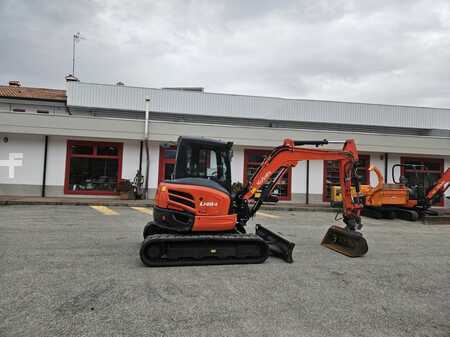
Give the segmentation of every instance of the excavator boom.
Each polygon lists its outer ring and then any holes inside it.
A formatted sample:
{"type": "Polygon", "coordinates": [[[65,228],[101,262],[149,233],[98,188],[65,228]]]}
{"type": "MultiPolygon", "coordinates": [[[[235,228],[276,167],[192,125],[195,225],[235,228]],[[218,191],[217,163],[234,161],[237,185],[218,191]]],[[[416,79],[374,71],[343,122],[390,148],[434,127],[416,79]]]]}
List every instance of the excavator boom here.
{"type": "MultiPolygon", "coordinates": [[[[286,170],[297,165],[299,161],[310,160],[331,160],[339,162],[339,180],[342,191],[343,202],[342,204],[343,220],[346,225],[345,229],[334,225],[330,228],[322,241],[322,245],[345,255],[353,257],[363,256],[368,250],[366,241],[358,230],[362,228],[360,214],[362,206],[358,196],[353,197],[351,192],[352,184],[357,178],[355,172],[356,164],[358,160],[358,154],[354,140],[346,140],[342,150],[327,150],[298,147],[304,145],[313,145],[317,146],[329,144],[328,140],[318,141],[294,141],[290,139],[285,139],[282,146],[276,148],[272,152],[263,162],[259,167],[252,178],[247,185],[239,198],[244,200],[246,205],[255,195],[271,178],[277,171],[278,173],[263,193],[263,198],[259,199],[249,215],[254,215],[261,205],[262,201],[267,194],[271,192],[273,188],[286,170]]],[[[359,189],[357,185],[358,193],[359,189]]]]}
{"type": "Polygon", "coordinates": [[[431,200],[439,193],[443,193],[447,190],[450,185],[450,168],[448,168],[444,173],[442,176],[436,183],[431,190],[427,193],[426,197],[427,201],[431,204],[431,200]]]}

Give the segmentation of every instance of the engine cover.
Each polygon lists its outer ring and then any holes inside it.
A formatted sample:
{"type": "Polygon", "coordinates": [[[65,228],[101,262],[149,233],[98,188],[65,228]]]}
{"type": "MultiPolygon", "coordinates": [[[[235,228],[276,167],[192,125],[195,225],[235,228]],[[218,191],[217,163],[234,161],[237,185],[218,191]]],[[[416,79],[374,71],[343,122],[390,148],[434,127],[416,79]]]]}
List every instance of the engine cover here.
{"type": "Polygon", "coordinates": [[[216,188],[214,183],[212,183],[206,179],[179,179],[177,180],[161,182],[155,197],[156,207],[179,212],[185,212],[191,214],[195,217],[192,227],[192,231],[229,231],[234,229],[236,224],[237,219],[236,214],[230,214],[231,197],[229,193],[221,187],[216,188]]]}

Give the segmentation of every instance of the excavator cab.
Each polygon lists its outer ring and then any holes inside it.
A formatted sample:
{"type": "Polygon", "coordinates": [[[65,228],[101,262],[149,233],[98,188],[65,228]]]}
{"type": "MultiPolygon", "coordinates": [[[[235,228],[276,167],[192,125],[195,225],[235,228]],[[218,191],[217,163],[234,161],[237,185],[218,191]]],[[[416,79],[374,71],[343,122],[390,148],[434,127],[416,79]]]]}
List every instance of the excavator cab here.
{"type": "Polygon", "coordinates": [[[179,137],[177,145],[176,162],[172,179],[193,178],[198,178],[207,179],[220,185],[231,194],[231,175],[230,164],[232,156],[232,142],[222,142],[203,138],[179,137]]]}
{"type": "Polygon", "coordinates": [[[396,184],[404,185],[408,191],[408,195],[410,200],[417,200],[417,206],[426,206],[427,203],[426,198],[425,184],[426,176],[424,173],[418,173],[417,169],[423,169],[425,165],[415,164],[395,164],[392,168],[392,181],[396,184]],[[395,171],[397,167],[402,168],[407,168],[414,169],[415,173],[411,180],[405,176],[401,174],[397,182],[395,175],[395,171]]]}

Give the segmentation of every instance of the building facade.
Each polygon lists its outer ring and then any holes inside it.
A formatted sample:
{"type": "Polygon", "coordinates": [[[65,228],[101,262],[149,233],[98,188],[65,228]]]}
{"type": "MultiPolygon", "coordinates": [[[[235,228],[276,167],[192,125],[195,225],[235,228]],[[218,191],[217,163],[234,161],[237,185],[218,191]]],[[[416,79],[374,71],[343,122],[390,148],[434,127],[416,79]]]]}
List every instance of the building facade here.
{"type": "MultiPolygon", "coordinates": [[[[274,147],[281,144],[284,138],[300,140],[336,140],[355,139],[360,153],[360,173],[365,183],[376,184],[376,178],[367,172],[369,165],[377,165],[385,174],[387,182],[392,182],[392,168],[395,164],[406,163],[421,165],[414,169],[396,169],[395,176],[402,174],[414,181],[417,171],[428,173],[426,184],[432,184],[450,164],[450,110],[418,107],[290,99],[207,93],[199,88],[188,90],[182,88],[164,89],[139,88],[121,85],[107,85],[67,81],[66,91],[46,89],[26,88],[16,85],[0,86],[0,159],[6,165],[0,166],[0,195],[91,196],[117,197],[117,184],[120,179],[133,179],[139,170],[145,175],[148,170],[148,185],[152,197],[159,181],[169,178],[174,166],[176,141],[179,135],[212,138],[234,142],[234,154],[232,164],[232,182],[246,182],[264,157],[274,147]],[[145,100],[149,98],[149,160],[147,165],[144,137],[145,100]],[[10,177],[10,155],[22,153],[21,164],[14,167],[14,177],[10,177]]],[[[331,186],[337,182],[337,169],[334,162],[311,161],[307,164],[302,162],[288,172],[276,190],[281,200],[316,203],[328,201],[331,186]]],[[[439,205],[445,205],[445,198],[440,198],[439,205]]],[[[331,145],[327,148],[339,149],[339,145],[331,145]]]]}

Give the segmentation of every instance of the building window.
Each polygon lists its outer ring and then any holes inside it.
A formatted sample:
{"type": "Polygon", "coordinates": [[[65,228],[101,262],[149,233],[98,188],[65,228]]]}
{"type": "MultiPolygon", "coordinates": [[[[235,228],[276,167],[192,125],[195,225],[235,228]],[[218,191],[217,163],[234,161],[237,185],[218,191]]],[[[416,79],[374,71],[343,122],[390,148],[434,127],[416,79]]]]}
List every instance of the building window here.
{"type": "Polygon", "coordinates": [[[160,146],[159,172],[158,177],[158,182],[171,179],[171,176],[174,171],[175,164],[176,158],[176,146],[160,146]]]}
{"type": "MultiPolygon", "coordinates": [[[[424,186],[425,193],[440,179],[444,170],[444,160],[436,158],[427,158],[405,157],[401,157],[401,164],[408,165],[415,165],[415,167],[401,167],[401,175],[406,177],[408,181],[408,185],[412,186],[416,185],[420,186],[424,186]]],[[[436,196],[433,204],[437,206],[444,206],[444,201],[442,193],[440,196],[436,196]]],[[[399,179],[397,176],[396,178],[397,182],[399,179]]]]}
{"type": "Polygon", "coordinates": [[[68,140],[67,145],[66,171],[64,191],[67,194],[93,194],[100,195],[117,194],[117,186],[121,177],[122,163],[122,150],[123,148],[121,143],[111,143],[68,140]]]}
{"type": "MultiPolygon", "coordinates": [[[[332,161],[324,160],[324,174],[323,191],[323,195],[322,200],[329,203],[331,195],[331,186],[339,186],[339,161],[332,161]]],[[[360,178],[360,184],[370,184],[370,173],[368,169],[370,165],[370,155],[363,155],[359,154],[359,160],[357,166],[357,171],[360,178]]]]}
{"type": "Polygon", "coordinates": [[[17,108],[13,108],[13,112],[26,112],[26,110],[25,109],[17,108]]]}
{"type": "MultiPolygon", "coordinates": [[[[246,149],[244,152],[244,183],[245,185],[253,175],[266,156],[268,156],[271,152],[270,150],[246,149]]],[[[273,195],[277,196],[281,200],[291,200],[291,167],[280,180],[273,192],[273,195]]],[[[272,175],[273,178],[276,174],[276,173],[272,175]]]]}
{"type": "Polygon", "coordinates": [[[37,110],[37,113],[44,114],[49,114],[49,111],[47,110],[37,110]]]}

